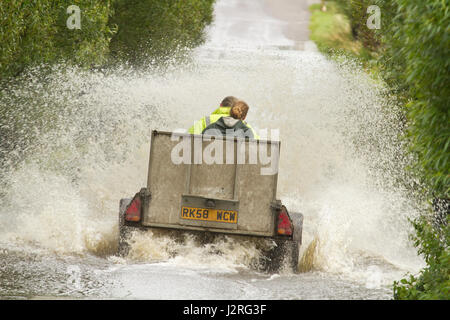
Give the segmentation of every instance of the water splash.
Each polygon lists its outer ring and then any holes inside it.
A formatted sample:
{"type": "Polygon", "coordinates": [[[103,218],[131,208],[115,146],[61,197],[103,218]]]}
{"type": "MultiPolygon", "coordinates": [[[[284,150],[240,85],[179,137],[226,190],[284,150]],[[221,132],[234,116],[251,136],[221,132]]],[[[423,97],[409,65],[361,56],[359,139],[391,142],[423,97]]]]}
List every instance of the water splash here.
{"type": "Polygon", "coordinates": [[[257,271],[260,267],[261,259],[264,259],[261,253],[261,247],[268,247],[273,246],[272,241],[263,239],[256,239],[250,240],[246,237],[234,236],[224,236],[216,237],[212,242],[204,243],[191,234],[186,234],[176,239],[166,234],[162,231],[155,230],[148,232],[135,231],[132,235],[130,241],[130,251],[126,257],[129,261],[140,262],[164,262],[173,266],[179,266],[200,269],[211,269],[217,272],[219,270],[230,272],[234,272],[239,269],[251,268],[257,271]]]}
{"type": "MultiPolygon", "coordinates": [[[[2,119],[1,127],[14,122],[21,131],[14,131],[23,148],[3,152],[1,207],[2,229],[1,242],[31,244],[61,253],[111,255],[116,247],[118,203],[120,198],[129,197],[146,183],[150,133],[152,129],[168,130],[189,127],[193,121],[212,111],[224,96],[235,95],[247,101],[250,106],[248,121],[257,129],[279,128],[282,142],[278,195],[292,211],[301,211],[305,216],[303,254],[312,240],[318,238],[312,259],[313,268],[358,277],[373,273],[365,262],[367,257],[378,257],[402,270],[413,271],[420,267],[421,262],[408,240],[409,225],[407,219],[417,212],[415,201],[405,187],[403,146],[398,137],[401,127],[401,116],[380,84],[374,82],[354,66],[336,65],[317,53],[309,52],[266,50],[230,50],[225,53],[206,47],[199,51],[190,65],[169,70],[164,73],[147,71],[138,73],[120,69],[106,72],[69,69],[59,66],[43,77],[33,74],[19,85],[2,90],[0,105],[9,106],[7,116],[2,119]]],[[[241,246],[224,242],[215,244],[225,255],[214,257],[209,254],[213,249],[188,246],[178,248],[178,262],[197,264],[223,263],[229,255],[239,254],[231,263],[247,265],[250,254],[241,246]]],[[[164,259],[172,257],[172,240],[166,239],[150,244],[137,241],[133,253],[135,258],[153,260],[155,251],[164,259]]]]}

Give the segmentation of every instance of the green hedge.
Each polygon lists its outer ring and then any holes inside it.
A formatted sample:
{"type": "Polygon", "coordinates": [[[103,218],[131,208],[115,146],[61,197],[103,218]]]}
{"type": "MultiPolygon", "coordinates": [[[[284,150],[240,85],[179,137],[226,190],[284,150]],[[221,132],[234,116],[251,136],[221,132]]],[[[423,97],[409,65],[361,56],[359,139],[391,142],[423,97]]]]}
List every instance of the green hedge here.
{"type": "Polygon", "coordinates": [[[102,1],[84,0],[1,0],[0,5],[0,71],[1,79],[18,75],[27,67],[63,61],[81,66],[89,66],[104,65],[117,59],[121,62],[126,61],[139,66],[144,61],[153,61],[160,62],[172,58],[179,48],[192,48],[204,42],[204,28],[212,21],[214,0],[106,0],[102,1]],[[68,29],[66,23],[70,15],[66,10],[71,5],[77,5],[81,11],[81,29],[68,29]]]}
{"type": "Polygon", "coordinates": [[[427,266],[422,270],[418,276],[411,275],[407,278],[394,282],[394,298],[404,300],[450,300],[450,254],[449,247],[450,231],[449,224],[450,220],[447,214],[445,225],[440,228],[434,227],[432,222],[424,216],[412,221],[417,234],[413,236],[414,243],[418,250],[419,254],[424,256],[427,266]]]}
{"type": "MultiPolygon", "coordinates": [[[[351,26],[352,42],[362,43],[365,49],[372,53],[364,57],[373,60],[369,63],[376,66],[378,71],[404,108],[406,118],[405,137],[415,160],[410,169],[421,181],[423,196],[434,203],[439,202],[448,204],[439,209],[434,205],[432,210],[411,221],[416,233],[411,236],[418,251],[425,259],[427,266],[416,276],[412,276],[394,283],[394,298],[399,299],[450,299],[450,255],[449,251],[450,239],[448,206],[450,195],[450,70],[450,5],[449,1],[433,0],[337,0],[328,2],[330,9],[338,8],[337,13],[329,13],[335,15],[344,13],[351,26]],[[371,5],[378,5],[381,13],[381,27],[378,31],[369,29],[366,24],[369,16],[366,9],[371,5]]],[[[327,34],[323,33],[319,43],[333,49],[343,49],[351,52],[353,47],[347,40],[336,43],[326,41],[327,34]]],[[[329,38],[336,33],[336,28],[330,28],[329,38]]],[[[325,18],[326,13],[320,13],[316,10],[315,14],[325,18]]],[[[328,16],[326,21],[332,21],[332,17],[328,16]]],[[[356,56],[364,58],[358,51],[356,56]]]]}
{"type": "Polygon", "coordinates": [[[418,158],[415,170],[420,175],[432,194],[438,197],[449,198],[450,190],[450,113],[449,103],[450,91],[450,62],[448,58],[450,45],[450,5],[448,1],[432,0],[427,1],[417,0],[336,0],[350,19],[354,38],[362,43],[366,49],[377,52],[379,70],[386,81],[403,100],[408,118],[408,137],[410,141],[411,150],[418,158]],[[379,5],[381,12],[381,30],[370,30],[366,25],[368,17],[367,8],[371,5],[379,5]]]}
{"type": "Polygon", "coordinates": [[[388,75],[388,80],[394,85],[398,83],[402,85],[408,101],[406,106],[408,113],[409,124],[408,131],[411,142],[411,149],[418,157],[416,169],[422,173],[423,180],[430,188],[436,197],[450,198],[450,108],[449,104],[450,92],[450,62],[448,58],[450,45],[450,5],[448,1],[432,0],[427,1],[413,0],[405,0],[387,1],[394,4],[387,5],[384,1],[378,1],[387,18],[392,18],[392,23],[386,23],[381,31],[382,35],[382,41],[386,44],[384,55],[388,66],[393,68],[388,75]]]}
{"type": "MultiPolygon", "coordinates": [[[[418,173],[425,185],[430,198],[450,199],[450,98],[450,62],[448,58],[450,45],[450,5],[448,1],[430,0],[426,1],[410,0],[382,1],[377,0],[386,21],[380,34],[384,47],[382,63],[385,67],[384,75],[389,84],[399,88],[399,93],[405,102],[408,121],[407,135],[410,141],[410,150],[418,157],[413,170],[418,173]]],[[[440,211],[435,208],[435,212],[431,214],[427,213],[413,221],[415,232],[413,238],[420,254],[424,256],[427,265],[418,276],[412,276],[394,284],[394,298],[399,299],[450,299],[450,255],[449,250],[450,240],[448,208],[440,211]],[[438,215],[443,216],[443,221],[437,224],[432,222],[437,218],[429,218],[438,215]]]]}
{"type": "Polygon", "coordinates": [[[107,59],[109,40],[111,36],[111,31],[108,25],[108,17],[110,13],[110,1],[74,0],[54,0],[50,1],[42,0],[29,1],[25,0],[6,0],[0,2],[0,65],[0,74],[2,78],[17,75],[29,66],[38,65],[63,60],[81,65],[103,64],[107,59]],[[81,30],[74,29],[67,29],[66,22],[70,15],[66,11],[69,6],[74,4],[81,8],[81,30]]]}
{"type": "Polygon", "coordinates": [[[139,65],[153,61],[158,63],[173,58],[183,48],[190,48],[200,45],[204,40],[204,28],[211,23],[213,16],[213,6],[214,0],[186,0],[182,1],[176,0],[117,0],[114,6],[115,14],[109,22],[110,28],[117,27],[117,32],[111,42],[110,46],[113,57],[120,61],[126,61],[134,65],[139,65]]]}

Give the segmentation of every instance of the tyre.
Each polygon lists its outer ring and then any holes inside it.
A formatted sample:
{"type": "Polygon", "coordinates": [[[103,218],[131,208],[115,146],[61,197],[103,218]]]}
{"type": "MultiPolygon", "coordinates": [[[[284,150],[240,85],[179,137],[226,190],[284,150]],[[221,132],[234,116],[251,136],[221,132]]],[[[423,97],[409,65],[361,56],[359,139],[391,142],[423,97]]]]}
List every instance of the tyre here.
{"type": "Polygon", "coordinates": [[[132,199],[130,198],[120,199],[119,216],[119,234],[118,251],[118,255],[123,257],[127,255],[129,251],[129,245],[128,241],[130,234],[130,227],[125,226],[125,211],[128,205],[131,203],[132,199]]]}
{"type": "Polygon", "coordinates": [[[297,272],[298,265],[299,251],[299,242],[291,239],[274,239],[275,245],[274,247],[267,251],[266,251],[264,255],[266,260],[262,265],[262,269],[268,272],[278,272],[287,269],[293,272],[297,272]]]}

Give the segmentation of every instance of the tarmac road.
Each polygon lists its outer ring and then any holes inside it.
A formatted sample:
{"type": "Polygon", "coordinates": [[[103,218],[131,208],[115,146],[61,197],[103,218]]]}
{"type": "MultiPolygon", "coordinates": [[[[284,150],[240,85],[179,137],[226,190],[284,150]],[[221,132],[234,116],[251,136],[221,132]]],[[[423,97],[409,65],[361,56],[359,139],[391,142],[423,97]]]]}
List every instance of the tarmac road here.
{"type": "Polygon", "coordinates": [[[311,4],[321,2],[317,0],[252,0],[248,1],[230,0],[223,0],[217,2],[215,10],[215,22],[211,33],[210,44],[219,46],[273,46],[284,47],[301,50],[314,50],[314,45],[309,39],[309,31],[308,26],[310,17],[310,13],[308,9],[311,4]]]}

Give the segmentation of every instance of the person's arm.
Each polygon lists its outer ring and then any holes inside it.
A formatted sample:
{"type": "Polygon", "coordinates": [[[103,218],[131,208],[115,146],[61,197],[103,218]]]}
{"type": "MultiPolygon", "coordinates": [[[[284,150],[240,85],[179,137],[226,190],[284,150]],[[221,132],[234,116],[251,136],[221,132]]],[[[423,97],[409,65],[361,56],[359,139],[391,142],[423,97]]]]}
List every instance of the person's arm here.
{"type": "Polygon", "coordinates": [[[191,134],[202,134],[202,132],[206,126],[205,117],[203,117],[203,118],[195,122],[193,126],[190,128],[189,128],[188,132],[191,134]]]}
{"type": "Polygon", "coordinates": [[[260,138],[256,133],[254,129],[246,122],[243,123],[249,128],[249,129],[252,134],[252,138],[259,140],[260,138]]]}

